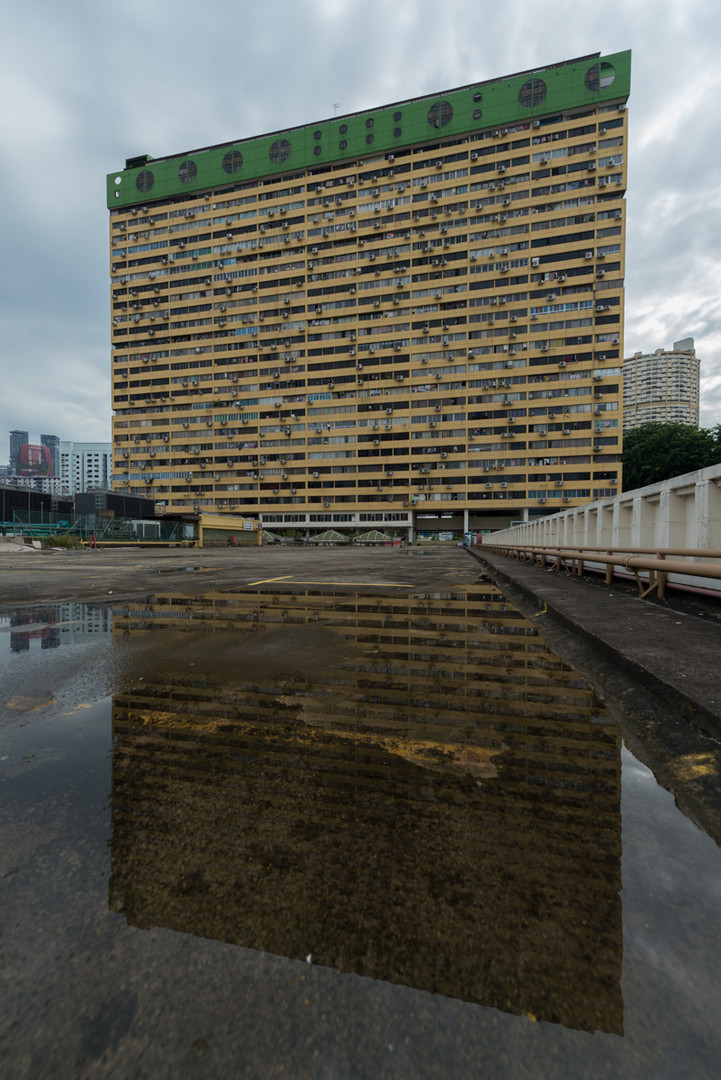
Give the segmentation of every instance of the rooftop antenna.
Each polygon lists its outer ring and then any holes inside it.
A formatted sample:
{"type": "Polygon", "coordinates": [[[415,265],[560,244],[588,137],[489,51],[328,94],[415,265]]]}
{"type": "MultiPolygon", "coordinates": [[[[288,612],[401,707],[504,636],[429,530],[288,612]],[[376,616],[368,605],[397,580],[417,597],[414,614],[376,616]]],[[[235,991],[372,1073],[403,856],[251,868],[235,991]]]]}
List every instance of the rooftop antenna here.
{"type": "Polygon", "coordinates": [[[334,112],[334,116],[338,115],[337,114],[337,110],[340,104],[341,103],[333,103],[334,112]]]}

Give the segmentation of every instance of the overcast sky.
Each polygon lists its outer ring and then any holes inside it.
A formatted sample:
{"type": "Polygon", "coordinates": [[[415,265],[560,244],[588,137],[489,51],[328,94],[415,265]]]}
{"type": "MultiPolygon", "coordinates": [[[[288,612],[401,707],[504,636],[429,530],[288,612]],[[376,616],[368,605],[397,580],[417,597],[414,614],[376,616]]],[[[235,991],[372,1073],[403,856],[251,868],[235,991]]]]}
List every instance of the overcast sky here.
{"type": "Polygon", "coordinates": [[[7,462],[9,429],[17,428],[76,441],[110,440],[108,212],[105,203],[105,176],[134,155],[173,153],[318,120],[340,114],[594,53],[633,49],[629,160],[625,351],[649,351],[693,335],[702,364],[702,426],[721,424],[721,201],[719,115],[721,9],[718,0],[418,0],[207,0],[194,6],[173,0],[64,0],[27,0],[5,8],[0,48],[2,225],[0,464],[7,462]]]}

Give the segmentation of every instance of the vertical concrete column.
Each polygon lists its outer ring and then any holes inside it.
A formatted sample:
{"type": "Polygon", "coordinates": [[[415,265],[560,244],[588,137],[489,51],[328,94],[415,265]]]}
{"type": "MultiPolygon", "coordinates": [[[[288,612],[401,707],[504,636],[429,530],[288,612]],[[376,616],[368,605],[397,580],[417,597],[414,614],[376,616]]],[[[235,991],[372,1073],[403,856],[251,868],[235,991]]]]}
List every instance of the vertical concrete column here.
{"type": "Polygon", "coordinates": [[[696,546],[697,530],[694,519],[696,515],[696,497],[698,488],[696,484],[692,490],[686,489],[683,494],[675,492],[669,488],[662,491],[659,503],[659,518],[658,545],[672,548],[679,547],[696,546]]]}
{"type": "Polygon", "coordinates": [[[640,493],[634,495],[631,537],[632,546],[646,547],[661,546],[662,531],[660,525],[660,516],[659,512],[660,500],[660,492],[656,489],[647,490],[643,488],[640,493]]]}
{"type": "Polygon", "coordinates": [[[702,548],[716,549],[721,548],[721,479],[703,476],[696,485],[696,497],[695,501],[696,517],[695,543],[691,546],[702,548]]]}
{"type": "Polygon", "coordinates": [[[619,499],[615,502],[613,514],[614,519],[612,541],[612,546],[620,548],[631,546],[633,531],[633,517],[634,499],[627,497],[623,500],[619,499]]]}
{"type": "Polygon", "coordinates": [[[615,503],[599,505],[597,525],[596,545],[602,547],[613,547],[613,522],[615,503]]]}
{"type": "Polygon", "coordinates": [[[577,540],[580,546],[591,546],[595,544],[595,538],[596,512],[595,508],[589,507],[585,507],[582,513],[582,537],[577,540]]]}

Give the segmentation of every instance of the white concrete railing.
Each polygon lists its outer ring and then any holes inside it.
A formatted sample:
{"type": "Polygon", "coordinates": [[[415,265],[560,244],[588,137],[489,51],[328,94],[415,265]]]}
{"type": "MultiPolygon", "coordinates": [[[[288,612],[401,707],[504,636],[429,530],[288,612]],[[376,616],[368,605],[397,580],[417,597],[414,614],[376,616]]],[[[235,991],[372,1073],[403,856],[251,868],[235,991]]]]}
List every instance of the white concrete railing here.
{"type": "MultiPolygon", "coordinates": [[[[635,548],[692,549],[721,549],[721,464],[591,503],[485,535],[482,541],[490,546],[510,544],[581,548],[595,547],[619,549],[635,548]]],[[[675,576],[679,583],[707,586],[718,592],[718,582],[675,576]]]]}

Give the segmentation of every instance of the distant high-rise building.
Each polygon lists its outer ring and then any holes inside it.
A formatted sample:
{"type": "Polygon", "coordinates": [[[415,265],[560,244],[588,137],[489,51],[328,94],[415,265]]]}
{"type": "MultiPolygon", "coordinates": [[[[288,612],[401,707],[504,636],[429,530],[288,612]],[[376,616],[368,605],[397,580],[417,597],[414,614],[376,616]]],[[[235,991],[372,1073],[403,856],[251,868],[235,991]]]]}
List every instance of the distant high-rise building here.
{"type": "Polygon", "coordinates": [[[26,443],[20,447],[16,470],[17,476],[28,477],[44,476],[49,478],[55,474],[50,449],[45,446],[26,443]]]}
{"type": "Polygon", "coordinates": [[[20,454],[21,448],[29,442],[29,431],[14,430],[10,432],[10,447],[9,466],[11,474],[17,473],[20,459],[20,454]]]}
{"type": "Polygon", "coordinates": [[[623,431],[652,422],[677,422],[698,426],[699,416],[700,361],[696,355],[693,338],[689,337],[675,342],[671,350],[658,349],[651,353],[638,352],[623,361],[623,431]]]}
{"type": "Polygon", "coordinates": [[[61,490],[65,494],[74,494],[100,488],[109,488],[111,483],[111,443],[86,443],[60,441],[59,448],[61,490]]]}
{"type": "Polygon", "coordinates": [[[54,435],[41,434],[41,445],[48,448],[52,458],[54,475],[59,475],[59,448],[60,440],[58,436],[54,435]]]}
{"type": "Polygon", "coordinates": [[[115,485],[154,498],[171,511],[202,509],[256,514],[269,527],[352,529],[376,524],[403,533],[497,527],[620,491],[626,159],[630,52],[598,54],[193,152],[132,158],[106,179],[110,217],[115,485]]]}

